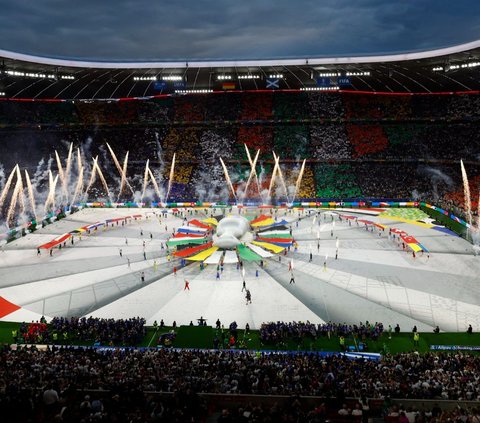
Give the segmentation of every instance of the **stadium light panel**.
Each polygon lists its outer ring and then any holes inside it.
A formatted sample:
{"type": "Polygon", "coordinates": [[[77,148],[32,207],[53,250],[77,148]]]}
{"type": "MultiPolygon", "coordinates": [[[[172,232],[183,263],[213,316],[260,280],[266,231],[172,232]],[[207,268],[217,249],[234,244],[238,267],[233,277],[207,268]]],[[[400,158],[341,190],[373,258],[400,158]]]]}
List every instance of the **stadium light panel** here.
{"type": "Polygon", "coordinates": [[[175,93],[178,94],[202,94],[211,93],[214,91],[211,89],[188,89],[184,90],[175,90],[175,93]]]}
{"type": "Polygon", "coordinates": [[[134,77],[133,80],[136,81],[155,81],[157,80],[156,76],[143,76],[141,77],[134,77]]]}
{"type": "Polygon", "coordinates": [[[323,77],[332,77],[341,76],[341,73],[339,72],[323,72],[318,74],[320,75],[318,76],[323,77]]]}
{"type": "MultiPolygon", "coordinates": [[[[31,72],[25,72],[8,70],[4,72],[9,76],[18,77],[34,78],[43,79],[58,79],[54,76],[56,75],[31,72]]],[[[69,80],[73,80],[76,78],[72,75],[63,75],[59,77],[61,78],[59,79],[69,80]]]]}
{"type": "Polygon", "coordinates": [[[364,71],[366,72],[346,72],[346,76],[370,76],[370,72],[368,71],[364,71]]]}
{"type": "Polygon", "coordinates": [[[341,89],[338,87],[340,86],[332,86],[328,87],[303,87],[299,89],[302,91],[332,91],[341,89]]]}
{"type": "Polygon", "coordinates": [[[161,80],[170,81],[178,81],[183,80],[183,77],[180,75],[170,75],[166,76],[161,76],[161,80]]]}

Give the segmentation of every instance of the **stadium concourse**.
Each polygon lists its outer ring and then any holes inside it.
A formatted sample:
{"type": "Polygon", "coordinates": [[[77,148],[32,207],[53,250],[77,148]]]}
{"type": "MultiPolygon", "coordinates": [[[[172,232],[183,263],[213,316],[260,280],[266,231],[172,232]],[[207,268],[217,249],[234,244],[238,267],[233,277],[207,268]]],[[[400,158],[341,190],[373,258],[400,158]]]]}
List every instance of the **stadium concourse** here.
{"type": "MultiPolygon", "coordinates": [[[[0,253],[0,314],[3,321],[33,321],[44,315],[48,320],[55,316],[89,316],[120,319],[138,316],[146,318],[148,326],[162,319],[168,324],[185,325],[202,317],[212,326],[219,319],[226,324],[232,321],[258,329],[262,322],[275,321],[345,322],[354,324],[365,320],[400,326],[404,331],[416,326],[421,331],[430,331],[438,325],[442,331],[465,331],[470,323],[477,331],[480,327],[480,294],[478,283],[480,264],[469,243],[452,232],[427,220],[409,220],[381,210],[345,209],[277,209],[273,216],[284,221],[283,230],[292,234],[292,247],[272,254],[265,247],[248,244],[263,259],[221,264],[222,249],[199,262],[194,257],[178,258],[167,244],[173,233],[193,220],[204,221],[214,212],[220,220],[219,210],[194,209],[164,210],[158,209],[86,208],[5,245],[0,253]],[[38,248],[67,233],[75,234],[51,250],[38,248]],[[80,232],[76,230],[110,220],[109,226],[80,232]],[[243,277],[252,298],[251,304],[246,305],[243,277]],[[407,243],[398,233],[411,237],[407,243]]],[[[240,213],[251,220],[263,213],[259,208],[223,209],[223,215],[240,213]]],[[[233,256],[227,250],[224,258],[233,256]]]]}

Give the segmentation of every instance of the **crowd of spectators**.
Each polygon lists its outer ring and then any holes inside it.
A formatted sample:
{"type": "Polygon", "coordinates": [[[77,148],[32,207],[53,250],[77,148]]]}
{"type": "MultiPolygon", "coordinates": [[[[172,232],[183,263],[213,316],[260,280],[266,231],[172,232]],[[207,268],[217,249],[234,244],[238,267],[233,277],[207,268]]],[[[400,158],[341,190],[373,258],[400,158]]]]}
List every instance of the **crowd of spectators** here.
{"type": "Polygon", "coordinates": [[[382,153],[388,148],[388,140],[383,129],[380,125],[360,125],[348,124],[345,131],[347,132],[349,141],[352,147],[352,158],[361,158],[370,155],[379,155],[376,153],[382,153]]]}
{"type": "MultiPolygon", "coordinates": [[[[363,193],[359,185],[361,179],[355,177],[354,167],[349,163],[344,164],[317,164],[314,169],[315,179],[317,189],[316,192],[318,198],[325,198],[330,199],[337,198],[341,198],[345,199],[350,198],[361,198],[368,195],[367,192],[363,193]]],[[[383,181],[379,180],[376,182],[380,185],[383,181]]]]}
{"type": "MultiPolygon", "coordinates": [[[[262,150],[257,170],[271,164],[273,149],[281,156],[283,173],[295,175],[302,158],[309,158],[304,177],[312,175],[301,187],[302,197],[307,198],[411,198],[415,196],[430,202],[439,203],[450,193],[449,199],[456,208],[463,204],[456,194],[462,184],[458,160],[476,157],[479,138],[477,127],[479,95],[390,96],[343,93],[269,93],[237,93],[172,97],[140,101],[119,102],[33,103],[3,102],[0,106],[0,124],[10,128],[0,131],[0,153],[6,173],[17,164],[46,175],[48,159],[56,149],[63,158],[70,142],[82,149],[85,159],[99,155],[99,165],[105,172],[109,186],[118,186],[117,173],[105,144],[109,143],[120,159],[129,151],[128,175],[135,190],[141,190],[145,163],[149,158],[151,168],[163,186],[169,174],[169,165],[175,152],[177,160],[171,198],[177,200],[195,200],[210,192],[209,200],[216,196],[222,200],[229,193],[218,187],[210,191],[209,180],[224,180],[218,157],[226,159],[235,186],[241,187],[251,170],[242,144],[247,144],[252,152],[262,150]],[[451,178],[452,184],[434,184],[430,175],[422,171],[419,159],[451,178]],[[25,163],[25,153],[33,141],[36,146],[25,163]],[[350,173],[351,179],[345,180],[344,173],[350,173]],[[44,167],[37,166],[43,157],[44,167]],[[235,161],[235,168],[227,161],[235,161]]],[[[92,189],[91,194],[105,195],[99,181],[92,189]]],[[[469,176],[474,177],[477,170],[467,165],[469,176]]],[[[267,186],[270,173],[264,177],[267,186]]]]}
{"type": "Polygon", "coordinates": [[[383,357],[379,361],[348,358],[340,355],[269,353],[239,351],[187,350],[164,349],[138,350],[50,349],[46,351],[31,349],[12,350],[5,348],[1,354],[0,378],[3,390],[15,388],[36,390],[53,383],[60,391],[72,386],[96,390],[130,390],[173,392],[190,390],[197,392],[232,394],[321,396],[332,397],[340,395],[347,397],[392,398],[454,400],[463,401],[480,400],[479,376],[480,360],[479,355],[432,353],[424,354],[406,353],[383,357]]]}
{"type": "Polygon", "coordinates": [[[478,119],[480,99],[479,94],[461,95],[371,95],[363,93],[275,92],[238,93],[215,93],[210,95],[178,96],[145,100],[112,102],[100,101],[52,102],[1,102],[0,107],[0,123],[4,125],[56,125],[61,124],[94,125],[121,125],[141,122],[152,123],[222,121],[259,121],[271,119],[278,121],[283,119],[292,120],[324,119],[329,120],[379,120],[395,122],[420,120],[465,121],[478,119]]]}
{"type": "Polygon", "coordinates": [[[113,319],[105,319],[89,317],[84,317],[80,318],[76,317],[67,318],[61,317],[54,317],[50,323],[50,331],[61,334],[62,338],[64,333],[68,333],[68,338],[73,338],[80,341],[90,341],[104,345],[124,345],[129,346],[139,344],[142,340],[146,333],[145,318],[113,319]]]}
{"type": "Polygon", "coordinates": [[[37,322],[32,322],[28,324],[24,322],[20,326],[17,334],[15,330],[14,342],[25,343],[41,343],[50,341],[50,333],[46,322],[42,317],[42,320],[37,322]]]}
{"type": "Polygon", "coordinates": [[[372,324],[368,322],[351,325],[344,323],[334,323],[330,322],[323,324],[315,324],[308,322],[279,322],[274,322],[262,323],[260,330],[260,338],[263,342],[270,343],[283,342],[290,338],[298,340],[302,339],[306,337],[310,337],[315,339],[320,336],[335,337],[343,336],[344,337],[353,336],[359,339],[364,339],[369,338],[375,340],[379,338],[382,334],[384,329],[383,324],[379,322],[372,324]]]}

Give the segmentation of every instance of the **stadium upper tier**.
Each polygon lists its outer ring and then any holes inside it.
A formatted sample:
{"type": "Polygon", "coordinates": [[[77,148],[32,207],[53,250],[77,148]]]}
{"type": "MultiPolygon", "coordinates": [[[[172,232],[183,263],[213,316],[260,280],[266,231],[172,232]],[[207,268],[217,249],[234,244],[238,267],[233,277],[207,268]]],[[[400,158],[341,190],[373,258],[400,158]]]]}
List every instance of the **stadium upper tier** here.
{"type": "Polygon", "coordinates": [[[421,93],[480,90],[480,76],[477,68],[480,64],[480,40],[465,44],[434,50],[401,54],[374,56],[236,61],[152,62],[93,62],[37,57],[0,50],[0,97],[20,99],[113,99],[135,97],[146,97],[163,94],[181,94],[186,91],[203,92],[241,90],[345,90],[379,92],[421,93]]]}

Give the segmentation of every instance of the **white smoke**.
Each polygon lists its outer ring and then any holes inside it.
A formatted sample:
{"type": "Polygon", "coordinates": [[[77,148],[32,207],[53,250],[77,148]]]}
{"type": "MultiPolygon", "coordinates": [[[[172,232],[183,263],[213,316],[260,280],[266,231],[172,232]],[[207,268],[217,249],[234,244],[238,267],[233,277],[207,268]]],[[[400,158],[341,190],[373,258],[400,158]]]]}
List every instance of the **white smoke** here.
{"type": "Polygon", "coordinates": [[[423,174],[430,178],[431,186],[431,195],[434,201],[438,201],[442,194],[439,192],[439,188],[444,190],[446,188],[451,189],[454,185],[452,178],[443,172],[439,169],[428,166],[423,166],[418,169],[418,173],[423,174]]]}

